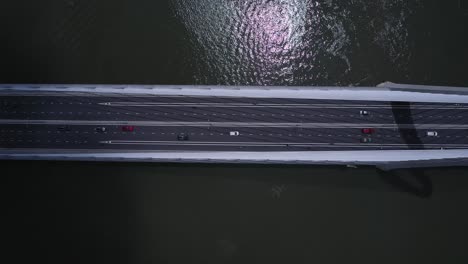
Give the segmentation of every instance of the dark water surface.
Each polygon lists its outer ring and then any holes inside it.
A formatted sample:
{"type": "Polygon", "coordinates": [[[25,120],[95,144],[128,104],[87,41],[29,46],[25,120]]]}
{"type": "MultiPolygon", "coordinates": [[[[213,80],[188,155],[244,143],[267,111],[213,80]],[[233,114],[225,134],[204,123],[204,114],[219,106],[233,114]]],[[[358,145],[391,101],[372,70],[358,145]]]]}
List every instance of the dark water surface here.
{"type": "Polygon", "coordinates": [[[81,0],[23,1],[2,4],[0,55],[3,61],[0,82],[11,82],[197,84],[284,85],[374,85],[384,81],[411,83],[467,86],[468,47],[467,10],[463,0],[433,1],[376,0],[372,1],[358,0],[349,1],[327,0],[170,0],[162,1],[142,0],[137,3],[126,0],[103,1],[81,0]]]}
{"type": "MultiPolygon", "coordinates": [[[[348,169],[340,167],[252,166],[228,166],[30,162],[0,162],[1,174],[6,180],[3,191],[8,221],[6,241],[16,249],[13,254],[20,264],[28,259],[51,263],[465,263],[468,259],[467,170],[462,168],[399,171],[394,174],[383,174],[372,168],[348,169]],[[435,190],[428,200],[402,192],[387,183],[398,175],[404,178],[419,176],[431,178],[435,190]]],[[[462,0],[436,1],[342,0],[226,0],[116,1],[68,0],[22,1],[0,3],[0,83],[94,83],[291,85],[374,85],[384,81],[424,84],[468,86],[468,5],[462,0]]]]}

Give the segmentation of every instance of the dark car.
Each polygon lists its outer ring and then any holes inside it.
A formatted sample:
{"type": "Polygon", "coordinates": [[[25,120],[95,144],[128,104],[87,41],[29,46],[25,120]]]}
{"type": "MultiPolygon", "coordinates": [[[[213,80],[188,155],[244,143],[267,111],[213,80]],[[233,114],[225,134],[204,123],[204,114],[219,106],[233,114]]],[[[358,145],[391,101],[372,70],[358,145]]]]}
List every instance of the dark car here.
{"type": "Polygon", "coordinates": [[[122,131],[127,132],[133,132],[135,129],[135,127],[133,126],[122,126],[122,131]]]}
{"type": "Polygon", "coordinates": [[[71,126],[65,125],[61,125],[57,127],[57,130],[62,131],[69,131],[71,130],[70,127],[71,126]]]}
{"type": "Polygon", "coordinates": [[[363,134],[373,134],[375,131],[375,129],[371,128],[363,128],[362,131],[363,134]]]}
{"type": "Polygon", "coordinates": [[[189,138],[188,134],[184,133],[181,133],[177,135],[177,139],[180,141],[185,141],[189,140],[189,138]]]}
{"type": "Polygon", "coordinates": [[[96,127],[95,130],[97,132],[103,133],[106,132],[106,128],[104,127],[96,127]]]}

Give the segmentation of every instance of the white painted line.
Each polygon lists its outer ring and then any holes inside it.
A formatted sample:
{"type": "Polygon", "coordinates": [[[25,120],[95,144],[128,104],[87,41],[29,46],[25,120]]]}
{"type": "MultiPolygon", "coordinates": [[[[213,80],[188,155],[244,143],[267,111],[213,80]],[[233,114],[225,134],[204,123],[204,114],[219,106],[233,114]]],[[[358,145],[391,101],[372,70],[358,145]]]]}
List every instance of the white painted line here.
{"type": "MultiPolygon", "coordinates": [[[[290,147],[299,146],[323,146],[346,147],[391,147],[422,146],[419,144],[390,144],[354,143],[308,143],[286,142],[206,142],[184,141],[138,141],[116,140],[109,141],[101,141],[101,143],[106,144],[122,144],[133,145],[131,144],[140,145],[149,145],[153,144],[158,145],[185,145],[190,146],[194,145],[199,146],[199,145],[208,146],[216,145],[229,146],[235,146],[239,145],[248,146],[252,145],[259,146],[292,146],[290,147]]],[[[423,144],[424,146],[433,147],[441,146],[452,147],[468,147],[468,144],[423,144]]]]}
{"type": "MultiPolygon", "coordinates": [[[[105,103],[99,103],[102,105],[118,107],[198,107],[202,108],[205,107],[228,108],[234,107],[235,108],[306,108],[329,109],[347,109],[351,108],[362,109],[362,108],[369,109],[409,109],[406,107],[393,106],[389,104],[384,104],[380,105],[376,104],[337,104],[310,104],[306,103],[300,104],[263,104],[241,103],[166,103],[144,102],[109,102],[105,103]]],[[[439,106],[429,105],[412,105],[410,109],[433,110],[455,110],[468,109],[466,106],[449,106],[443,105],[439,106]]]]}
{"type": "Polygon", "coordinates": [[[427,129],[468,129],[468,124],[398,124],[400,125],[392,124],[360,123],[285,123],[263,122],[182,122],[150,121],[106,121],[64,120],[28,120],[6,119],[0,120],[0,124],[13,124],[36,125],[55,125],[59,124],[66,125],[124,125],[147,126],[151,127],[158,126],[167,126],[171,127],[178,126],[203,127],[250,127],[293,128],[357,128],[368,127],[386,129],[406,128],[427,129]]]}

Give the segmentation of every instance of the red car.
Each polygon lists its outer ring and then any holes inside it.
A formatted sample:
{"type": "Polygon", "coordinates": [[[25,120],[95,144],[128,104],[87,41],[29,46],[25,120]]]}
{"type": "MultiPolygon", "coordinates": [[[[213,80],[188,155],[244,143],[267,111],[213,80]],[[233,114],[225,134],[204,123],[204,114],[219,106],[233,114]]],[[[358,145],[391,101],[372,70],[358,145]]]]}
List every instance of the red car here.
{"type": "Polygon", "coordinates": [[[134,126],[122,126],[122,131],[127,132],[133,132],[135,128],[134,126]]]}
{"type": "Polygon", "coordinates": [[[371,128],[363,128],[362,131],[363,134],[373,134],[375,131],[375,129],[371,128]]]}

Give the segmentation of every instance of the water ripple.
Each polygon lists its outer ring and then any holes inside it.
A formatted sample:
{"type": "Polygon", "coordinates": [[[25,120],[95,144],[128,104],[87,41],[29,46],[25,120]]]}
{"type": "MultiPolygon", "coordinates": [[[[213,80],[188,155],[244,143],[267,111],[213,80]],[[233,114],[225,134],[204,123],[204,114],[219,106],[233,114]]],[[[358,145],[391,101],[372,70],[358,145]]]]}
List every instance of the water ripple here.
{"type": "Polygon", "coordinates": [[[389,62],[402,69],[408,61],[408,32],[406,28],[406,21],[412,10],[404,0],[393,1],[379,0],[370,2],[362,0],[348,2],[333,0],[322,1],[308,0],[173,0],[174,10],[187,29],[196,55],[197,72],[195,78],[197,83],[202,84],[282,85],[341,85],[352,84],[373,71],[360,66],[364,63],[372,65],[374,58],[365,54],[374,49],[384,54],[381,62],[389,62]],[[356,63],[361,67],[352,67],[356,63]]]}

